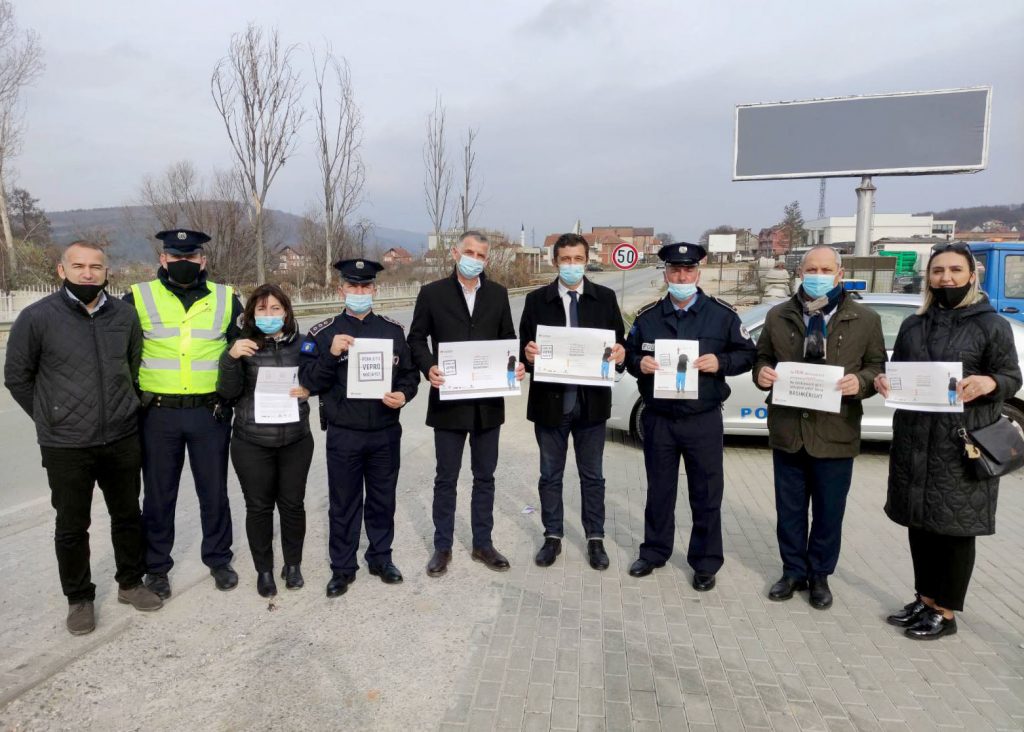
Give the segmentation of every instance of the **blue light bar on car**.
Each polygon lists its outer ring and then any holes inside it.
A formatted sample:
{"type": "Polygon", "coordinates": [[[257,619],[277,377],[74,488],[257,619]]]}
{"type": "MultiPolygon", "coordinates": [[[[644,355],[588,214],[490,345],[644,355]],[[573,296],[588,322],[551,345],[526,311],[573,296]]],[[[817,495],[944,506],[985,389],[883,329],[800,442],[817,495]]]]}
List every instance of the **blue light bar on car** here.
{"type": "Polygon", "coordinates": [[[842,282],[845,291],[867,291],[867,284],[866,280],[860,279],[844,279],[842,282]]]}

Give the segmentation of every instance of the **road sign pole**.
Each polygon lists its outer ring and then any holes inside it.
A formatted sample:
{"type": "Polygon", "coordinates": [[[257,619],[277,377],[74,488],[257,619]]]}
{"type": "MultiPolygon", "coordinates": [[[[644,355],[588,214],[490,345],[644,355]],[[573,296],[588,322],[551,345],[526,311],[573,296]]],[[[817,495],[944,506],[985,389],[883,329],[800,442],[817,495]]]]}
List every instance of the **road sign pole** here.
{"type": "Polygon", "coordinates": [[[871,176],[863,176],[860,185],[856,190],[858,203],[857,209],[855,243],[854,256],[869,256],[870,252],[873,211],[873,199],[876,188],[873,184],[871,176]]]}
{"type": "Polygon", "coordinates": [[[626,270],[622,270],[622,282],[620,292],[620,312],[624,307],[624,297],[626,282],[626,270]]]}

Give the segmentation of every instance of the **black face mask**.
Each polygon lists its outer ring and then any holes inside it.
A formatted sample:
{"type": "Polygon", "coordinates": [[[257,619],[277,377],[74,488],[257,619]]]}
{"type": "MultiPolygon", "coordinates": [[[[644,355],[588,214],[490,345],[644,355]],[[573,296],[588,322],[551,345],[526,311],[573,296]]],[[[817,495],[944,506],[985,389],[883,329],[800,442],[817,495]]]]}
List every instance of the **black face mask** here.
{"type": "Polygon", "coordinates": [[[87,305],[93,302],[97,298],[107,285],[106,281],[100,284],[79,284],[73,283],[65,279],[63,284],[66,289],[77,299],[82,303],[87,305]]]}
{"type": "Polygon", "coordinates": [[[187,287],[193,285],[197,281],[202,267],[199,263],[187,260],[177,260],[169,262],[166,267],[170,279],[177,284],[187,287]]]}
{"type": "Polygon", "coordinates": [[[971,282],[958,287],[929,287],[930,291],[934,299],[941,307],[949,309],[955,308],[963,301],[971,287],[971,282]]]}

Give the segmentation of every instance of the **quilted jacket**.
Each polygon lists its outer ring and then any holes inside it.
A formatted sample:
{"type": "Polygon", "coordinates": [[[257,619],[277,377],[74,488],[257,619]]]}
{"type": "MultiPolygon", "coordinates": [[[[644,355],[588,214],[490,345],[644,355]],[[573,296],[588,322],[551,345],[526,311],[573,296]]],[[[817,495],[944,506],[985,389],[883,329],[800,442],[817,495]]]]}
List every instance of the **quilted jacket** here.
{"type": "Polygon", "coordinates": [[[139,401],[134,387],[140,363],[143,337],[134,307],[110,297],[90,316],[81,304],[70,299],[63,289],[27,307],[16,319],[9,336],[4,372],[5,384],[17,402],[34,419],[39,444],[48,447],[90,447],[114,442],[137,432],[139,401]]]}
{"type": "MultiPolygon", "coordinates": [[[[279,424],[258,424],[255,420],[255,389],[260,367],[298,367],[300,358],[300,348],[304,338],[301,334],[293,333],[278,341],[262,338],[264,344],[253,356],[234,359],[226,348],[220,358],[217,392],[223,398],[237,401],[234,408],[233,435],[259,446],[274,448],[295,443],[310,434],[308,400],[299,401],[299,422],[279,424]]],[[[241,337],[253,337],[244,332],[241,337]]]]}
{"type": "Polygon", "coordinates": [[[1011,327],[1005,319],[997,314],[986,299],[969,307],[949,310],[933,306],[922,316],[913,315],[902,322],[891,361],[938,361],[963,362],[963,375],[988,375],[996,381],[997,387],[993,393],[965,404],[963,413],[929,413],[895,410],[886,513],[895,523],[949,536],[973,536],[994,534],[999,480],[977,480],[967,464],[962,440],[956,434],[961,425],[971,430],[991,424],[999,418],[1004,400],[1021,388],[1022,378],[1011,327]]]}

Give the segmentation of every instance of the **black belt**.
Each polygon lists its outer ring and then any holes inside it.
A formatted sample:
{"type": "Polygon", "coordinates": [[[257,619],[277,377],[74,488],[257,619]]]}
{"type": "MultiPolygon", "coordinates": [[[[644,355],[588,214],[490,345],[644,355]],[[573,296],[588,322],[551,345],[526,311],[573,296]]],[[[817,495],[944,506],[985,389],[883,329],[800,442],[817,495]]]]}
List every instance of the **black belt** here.
{"type": "Polygon", "coordinates": [[[216,400],[218,396],[214,393],[207,394],[187,395],[171,395],[153,394],[151,406],[156,407],[175,409],[181,409],[203,407],[211,406],[216,400]]]}

